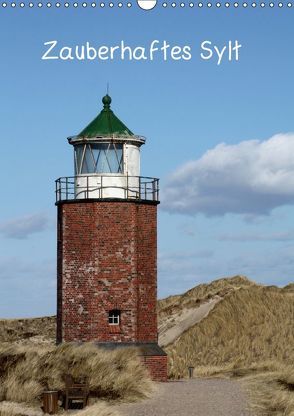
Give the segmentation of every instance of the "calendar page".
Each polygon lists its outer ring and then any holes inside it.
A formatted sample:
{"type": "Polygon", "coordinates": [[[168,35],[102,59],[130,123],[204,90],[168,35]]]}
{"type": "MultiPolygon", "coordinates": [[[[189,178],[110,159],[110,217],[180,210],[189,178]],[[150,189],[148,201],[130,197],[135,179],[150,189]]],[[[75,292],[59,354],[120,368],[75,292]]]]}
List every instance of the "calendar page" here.
{"type": "MultiPolygon", "coordinates": [[[[26,406],[54,414],[65,403],[61,396],[61,366],[58,376],[39,374],[25,379],[25,394],[14,393],[1,357],[12,343],[20,348],[44,348],[59,357],[55,343],[101,343],[117,353],[117,347],[125,344],[140,348],[147,372],[127,356],[122,359],[128,369],[113,366],[109,357],[105,368],[113,368],[114,379],[105,383],[91,376],[89,394],[100,391],[105,399],[134,396],[141,397],[150,382],[184,380],[182,384],[161,384],[159,393],[142,404],[125,405],[117,409],[121,415],[248,415],[293,415],[293,378],[294,159],[294,121],[293,112],[294,34],[292,1],[126,0],[0,0],[1,201],[0,234],[0,378],[3,371],[4,386],[0,392],[0,413],[6,416],[12,402],[14,414],[28,415],[26,406]],[[134,374],[132,387],[113,387],[112,394],[106,389],[129,372],[134,374]],[[55,396],[42,402],[43,392],[59,391],[58,403],[53,406],[55,396]]],[[[78,380],[95,373],[88,360],[78,380]]],[[[18,373],[30,373],[28,355],[22,369],[18,373]]],[[[16,378],[15,389],[20,390],[24,382],[16,378]]]]}

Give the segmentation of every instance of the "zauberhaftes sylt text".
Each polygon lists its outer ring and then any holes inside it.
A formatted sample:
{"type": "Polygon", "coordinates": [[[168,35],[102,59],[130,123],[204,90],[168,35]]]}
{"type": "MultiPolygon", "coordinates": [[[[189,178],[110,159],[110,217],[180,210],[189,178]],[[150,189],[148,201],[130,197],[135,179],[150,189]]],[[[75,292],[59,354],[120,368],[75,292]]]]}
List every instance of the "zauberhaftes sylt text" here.
{"type": "Polygon", "coordinates": [[[50,40],[43,43],[44,49],[41,60],[52,60],[71,61],[75,60],[82,61],[156,61],[160,60],[165,61],[190,61],[195,53],[203,60],[213,60],[218,66],[225,62],[235,62],[240,60],[240,49],[242,46],[238,40],[228,40],[226,43],[218,45],[209,40],[205,40],[194,46],[188,45],[181,46],[173,45],[169,42],[165,40],[153,40],[147,45],[130,46],[123,40],[119,41],[116,45],[96,45],[88,41],[83,44],[75,45],[63,45],[57,40],[50,40]]]}

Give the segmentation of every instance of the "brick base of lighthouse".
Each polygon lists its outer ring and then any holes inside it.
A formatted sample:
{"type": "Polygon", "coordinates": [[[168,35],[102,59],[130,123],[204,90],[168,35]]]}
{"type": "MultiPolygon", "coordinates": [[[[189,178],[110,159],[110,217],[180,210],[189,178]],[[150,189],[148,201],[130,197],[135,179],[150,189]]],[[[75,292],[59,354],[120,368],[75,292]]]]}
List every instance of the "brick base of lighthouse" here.
{"type": "Polygon", "coordinates": [[[166,382],[167,380],[167,355],[154,355],[152,356],[143,356],[142,359],[143,363],[146,367],[152,379],[152,380],[157,381],[166,382]]]}
{"type": "Polygon", "coordinates": [[[101,200],[83,200],[61,201],[57,203],[58,211],[58,256],[57,267],[58,271],[57,304],[57,343],[76,341],[82,342],[93,341],[116,345],[121,343],[146,345],[156,345],[159,350],[154,353],[143,353],[142,358],[152,377],[157,380],[166,380],[166,355],[157,345],[157,315],[156,311],[157,295],[157,202],[145,201],[99,199],[101,200]],[[110,311],[119,311],[120,316],[119,325],[110,325],[109,320],[110,311]]]}
{"type": "Polygon", "coordinates": [[[153,381],[166,382],[168,377],[167,374],[167,354],[159,347],[157,343],[98,343],[96,344],[99,348],[103,348],[108,350],[112,350],[120,348],[134,347],[137,349],[139,358],[140,358],[142,363],[147,369],[153,381]]]}

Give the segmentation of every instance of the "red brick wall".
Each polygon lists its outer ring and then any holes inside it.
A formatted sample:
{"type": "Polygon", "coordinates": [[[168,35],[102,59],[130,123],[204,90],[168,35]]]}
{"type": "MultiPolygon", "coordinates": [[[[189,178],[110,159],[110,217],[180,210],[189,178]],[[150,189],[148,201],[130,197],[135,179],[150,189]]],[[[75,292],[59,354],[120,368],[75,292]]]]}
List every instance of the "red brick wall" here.
{"type": "Polygon", "coordinates": [[[142,361],[148,370],[152,379],[152,380],[166,382],[167,380],[167,356],[145,356],[147,357],[142,357],[142,361]]]}
{"type": "Polygon", "coordinates": [[[156,312],[157,278],[156,260],[157,250],[157,205],[123,201],[77,201],[69,203],[59,203],[58,208],[58,279],[57,342],[86,341],[157,342],[157,319],[156,312]],[[109,326],[108,311],[112,309],[119,309],[121,313],[121,323],[119,327],[109,326]]]}

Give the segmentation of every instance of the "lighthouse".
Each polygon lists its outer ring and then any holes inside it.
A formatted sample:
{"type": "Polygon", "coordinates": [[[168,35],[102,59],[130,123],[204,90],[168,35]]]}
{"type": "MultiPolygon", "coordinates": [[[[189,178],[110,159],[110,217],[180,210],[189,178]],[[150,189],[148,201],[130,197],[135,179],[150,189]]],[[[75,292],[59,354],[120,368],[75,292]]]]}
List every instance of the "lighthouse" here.
{"type": "Polygon", "coordinates": [[[103,108],[94,120],[77,135],[68,138],[69,144],[73,146],[74,160],[74,175],[56,179],[57,231],[57,343],[66,342],[95,342],[99,347],[107,349],[124,348],[134,345],[154,380],[166,381],[167,376],[167,358],[165,353],[158,345],[157,318],[156,306],[157,302],[157,207],[159,203],[159,179],[140,176],[140,158],[141,148],[145,143],[145,138],[135,134],[115,115],[111,108],[111,97],[107,94],[102,99],[103,108]]]}

